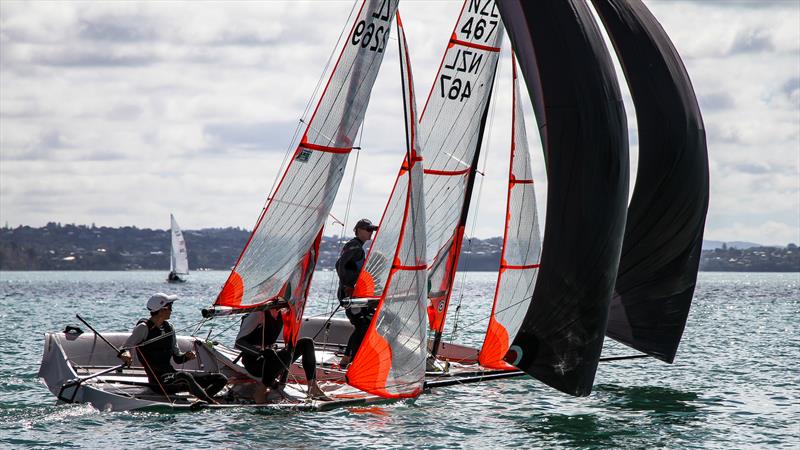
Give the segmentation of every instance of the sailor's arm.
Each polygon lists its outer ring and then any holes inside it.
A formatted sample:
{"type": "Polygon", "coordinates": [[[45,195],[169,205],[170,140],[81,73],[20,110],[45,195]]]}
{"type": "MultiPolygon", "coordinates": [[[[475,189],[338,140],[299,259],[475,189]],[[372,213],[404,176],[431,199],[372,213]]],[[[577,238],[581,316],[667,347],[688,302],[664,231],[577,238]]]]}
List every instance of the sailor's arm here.
{"type": "Polygon", "coordinates": [[[180,352],[180,350],[177,344],[177,338],[173,331],[171,338],[171,351],[173,359],[176,363],[181,364],[196,358],[195,352],[190,350],[184,353],[180,352]]]}
{"type": "Polygon", "coordinates": [[[132,361],[132,356],[130,350],[146,339],[148,332],[148,328],[145,322],[136,325],[130,336],[128,338],[123,345],[122,350],[117,356],[122,360],[125,365],[130,365],[132,361]]]}

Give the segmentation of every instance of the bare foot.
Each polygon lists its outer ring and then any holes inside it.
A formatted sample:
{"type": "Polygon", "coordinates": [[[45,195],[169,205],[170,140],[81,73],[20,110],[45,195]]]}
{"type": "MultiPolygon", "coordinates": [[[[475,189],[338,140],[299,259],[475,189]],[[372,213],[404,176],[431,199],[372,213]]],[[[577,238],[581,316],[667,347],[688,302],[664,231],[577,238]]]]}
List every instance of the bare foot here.
{"type": "Polygon", "coordinates": [[[326,395],[324,391],[320,388],[316,381],[312,381],[308,386],[308,398],[324,401],[331,401],[332,399],[326,395]]]}

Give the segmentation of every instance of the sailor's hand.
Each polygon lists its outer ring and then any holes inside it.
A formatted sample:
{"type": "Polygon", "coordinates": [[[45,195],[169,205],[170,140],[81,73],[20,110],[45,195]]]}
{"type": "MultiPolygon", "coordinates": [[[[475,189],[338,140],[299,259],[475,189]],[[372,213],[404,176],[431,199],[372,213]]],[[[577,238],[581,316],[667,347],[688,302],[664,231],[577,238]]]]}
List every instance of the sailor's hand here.
{"type": "Polygon", "coordinates": [[[132,358],[130,353],[127,349],[118,355],[118,356],[123,362],[126,366],[130,366],[132,362],[132,358]]]}
{"type": "Polygon", "coordinates": [[[197,356],[194,351],[189,351],[184,354],[185,361],[189,361],[195,359],[197,356]]]}
{"type": "Polygon", "coordinates": [[[343,289],[346,298],[347,297],[351,297],[354,291],[354,287],[346,286],[344,286],[343,289]]]}

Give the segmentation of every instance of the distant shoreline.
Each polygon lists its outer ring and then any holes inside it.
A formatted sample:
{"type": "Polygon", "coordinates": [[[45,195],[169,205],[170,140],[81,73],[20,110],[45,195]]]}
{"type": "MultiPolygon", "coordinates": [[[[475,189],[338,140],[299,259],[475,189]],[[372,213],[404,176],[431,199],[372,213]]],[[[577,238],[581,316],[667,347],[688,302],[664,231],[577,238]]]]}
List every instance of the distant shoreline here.
{"type": "MultiPolygon", "coordinates": [[[[144,270],[169,271],[169,231],[126,227],[116,228],[50,223],[46,227],[35,228],[26,226],[0,228],[0,271],[131,271],[144,270]]],[[[712,247],[702,251],[699,270],[706,272],[800,272],[800,250],[794,243],[783,247],[767,247],[752,243],[736,242],[704,241],[704,247],[712,247]]],[[[239,228],[184,230],[188,252],[190,269],[200,268],[227,271],[234,265],[250,235],[250,231],[239,228]]],[[[457,271],[468,272],[494,272],[499,266],[502,237],[465,239],[457,271]]],[[[317,269],[332,269],[345,239],[324,236],[321,243],[317,269]]]]}

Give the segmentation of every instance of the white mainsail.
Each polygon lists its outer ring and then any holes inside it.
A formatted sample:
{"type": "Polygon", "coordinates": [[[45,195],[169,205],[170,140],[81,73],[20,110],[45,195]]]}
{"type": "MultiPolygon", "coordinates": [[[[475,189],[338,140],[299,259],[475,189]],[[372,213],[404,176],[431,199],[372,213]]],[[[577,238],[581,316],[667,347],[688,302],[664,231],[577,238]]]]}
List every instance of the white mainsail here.
{"type": "Polygon", "coordinates": [[[170,268],[170,272],[179,275],[185,275],[189,273],[188,256],[185,241],[181,230],[172,213],[170,214],[171,230],[171,245],[170,268]]]}
{"type": "Polygon", "coordinates": [[[425,162],[424,179],[427,237],[427,255],[430,287],[428,313],[430,330],[441,336],[458,260],[483,131],[502,41],[503,25],[493,0],[469,0],[464,3],[420,120],[420,132],[425,162]]]}
{"type": "Polygon", "coordinates": [[[392,18],[396,11],[398,0],[366,0],[361,5],[322,95],[299,143],[244,249],[214,305],[237,309],[265,303],[279,297],[289,301],[290,311],[284,322],[284,337],[291,343],[297,335],[325,221],[330,211],[359,128],[362,124],[373,85],[384,56],[392,18]]]}

